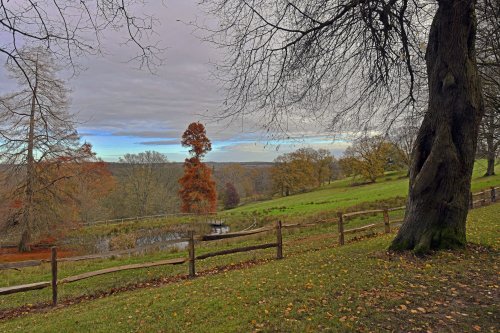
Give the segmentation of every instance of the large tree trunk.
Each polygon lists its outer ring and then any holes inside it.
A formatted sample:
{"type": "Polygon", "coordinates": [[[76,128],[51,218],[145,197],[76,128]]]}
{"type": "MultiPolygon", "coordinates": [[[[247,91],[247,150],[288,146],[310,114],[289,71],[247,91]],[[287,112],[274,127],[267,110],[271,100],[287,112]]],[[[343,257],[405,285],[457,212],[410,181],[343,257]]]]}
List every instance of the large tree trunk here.
{"type": "Polygon", "coordinates": [[[468,199],[477,141],[478,129],[483,112],[483,103],[475,57],[475,12],[473,0],[439,0],[439,7],[432,23],[426,57],[429,89],[429,100],[428,109],[418,134],[413,151],[413,158],[410,174],[410,186],[404,222],[391,246],[392,250],[413,250],[419,254],[434,249],[463,247],[466,242],[465,226],[468,209],[468,199]]]}

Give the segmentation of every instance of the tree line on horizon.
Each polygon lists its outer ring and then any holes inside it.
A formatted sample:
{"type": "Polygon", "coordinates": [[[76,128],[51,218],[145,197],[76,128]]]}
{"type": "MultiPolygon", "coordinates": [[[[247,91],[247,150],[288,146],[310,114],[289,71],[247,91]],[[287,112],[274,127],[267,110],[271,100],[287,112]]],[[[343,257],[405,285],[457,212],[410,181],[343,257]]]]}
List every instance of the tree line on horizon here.
{"type": "MultiPolygon", "coordinates": [[[[96,158],[89,143],[82,145],[89,157],[84,161],[61,157],[55,161],[38,161],[36,170],[54,170],[58,177],[53,182],[50,193],[62,192],[67,197],[40,195],[36,209],[38,221],[32,225],[38,234],[46,234],[50,231],[76,225],[80,222],[182,212],[201,214],[223,209],[232,209],[243,203],[310,191],[334,180],[351,177],[353,183],[374,182],[388,170],[408,170],[412,146],[416,136],[416,128],[408,126],[396,129],[389,135],[365,135],[353,141],[342,156],[336,158],[326,149],[301,148],[278,156],[271,165],[265,164],[258,167],[235,163],[208,166],[200,160],[211,148],[204,126],[198,123],[191,123],[184,134],[180,144],[191,148],[192,157],[186,159],[184,166],[169,161],[166,155],[151,150],[135,154],[126,154],[118,159],[118,163],[108,164],[96,158]],[[206,193],[207,202],[200,205],[199,193],[206,193]]],[[[1,210],[3,228],[23,225],[21,220],[23,208],[22,193],[12,190],[16,186],[22,185],[25,168],[15,168],[15,177],[4,177],[11,186],[4,186],[2,193],[4,200],[1,210]]],[[[7,168],[1,171],[4,176],[11,174],[7,168]]]]}

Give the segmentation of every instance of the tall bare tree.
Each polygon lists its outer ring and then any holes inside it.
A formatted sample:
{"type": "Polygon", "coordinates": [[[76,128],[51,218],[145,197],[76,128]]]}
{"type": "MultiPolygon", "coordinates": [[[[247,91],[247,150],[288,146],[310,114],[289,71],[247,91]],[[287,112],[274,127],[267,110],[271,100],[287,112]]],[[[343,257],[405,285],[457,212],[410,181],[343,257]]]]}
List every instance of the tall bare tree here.
{"type": "Polygon", "coordinates": [[[485,113],[480,127],[479,144],[479,155],[487,160],[487,170],[484,176],[490,176],[495,174],[495,160],[499,156],[500,140],[500,19],[500,2],[493,0],[479,0],[477,5],[479,19],[477,39],[478,59],[479,72],[481,76],[485,101],[485,113]]]}
{"type": "Polygon", "coordinates": [[[15,187],[11,193],[20,200],[19,223],[23,229],[19,247],[23,251],[29,251],[33,228],[41,223],[42,211],[50,208],[47,202],[45,208],[43,202],[49,196],[59,196],[54,189],[58,183],[72,176],[66,172],[55,172],[63,165],[80,162],[94,157],[90,145],[80,145],[79,137],[68,109],[68,91],[63,81],[57,77],[58,68],[50,54],[44,48],[26,48],[20,53],[26,64],[22,72],[13,60],[8,61],[7,68],[12,78],[17,81],[19,88],[16,92],[0,97],[0,162],[9,168],[10,174],[15,180],[10,179],[8,183],[15,187]]]}
{"type": "Polygon", "coordinates": [[[402,110],[414,110],[413,104],[428,91],[428,106],[416,140],[410,174],[410,186],[405,221],[392,245],[393,249],[423,251],[431,249],[461,247],[466,243],[465,224],[468,209],[467,205],[479,125],[484,110],[475,53],[476,16],[474,0],[411,1],[407,0],[306,0],[297,1],[264,0],[205,0],[208,10],[219,17],[219,24],[207,38],[227,49],[231,55],[226,63],[220,66],[228,89],[228,107],[222,116],[229,117],[259,116],[272,129],[286,132],[291,123],[315,116],[320,121],[330,117],[324,127],[347,130],[354,126],[371,125],[377,120],[384,125],[390,125],[402,110]]]}
{"type": "MultiPolygon", "coordinates": [[[[38,75],[32,64],[31,52],[24,52],[27,47],[48,54],[61,64],[77,73],[80,68],[77,61],[78,56],[93,54],[100,54],[103,50],[103,38],[106,32],[125,31],[125,36],[120,42],[134,45],[138,52],[131,60],[137,62],[140,67],[146,67],[152,70],[154,66],[161,64],[162,60],[158,55],[162,51],[152,37],[155,20],[153,16],[139,13],[145,2],[138,0],[103,0],[81,1],[57,0],[41,0],[37,1],[0,1],[0,33],[2,40],[0,47],[0,59],[6,59],[11,70],[16,70],[15,78],[19,81],[23,76],[23,94],[17,94],[3,98],[0,102],[3,131],[16,128],[10,122],[15,118],[16,112],[5,113],[4,110],[17,110],[24,107],[43,111],[46,107],[40,93],[41,86],[32,78],[38,75]],[[29,100],[29,107],[21,95],[26,94],[26,89],[31,90],[33,98],[29,100]]],[[[6,149],[5,140],[11,144],[17,143],[21,144],[24,140],[11,139],[22,132],[20,131],[14,135],[12,133],[2,139],[2,148],[6,149]]],[[[34,160],[41,157],[31,153],[26,156],[27,170],[33,170],[34,160]]],[[[19,248],[28,250],[27,242],[31,233],[27,230],[19,248]]],[[[63,97],[67,90],[63,89],[59,92],[53,89],[52,96],[54,100],[63,97]]],[[[27,151],[40,152],[35,144],[33,147],[26,147],[27,151]]],[[[58,119],[61,124],[69,124],[68,119],[63,117],[58,119]]],[[[30,111],[17,113],[17,116],[30,116],[30,111]]],[[[35,143],[39,137],[34,129],[32,135],[35,143]]],[[[66,142],[61,143],[62,147],[69,142],[70,136],[67,136],[66,142]]],[[[4,156],[3,160],[11,160],[12,156],[4,156]]],[[[28,226],[30,218],[28,218],[23,225],[28,226]]],[[[25,191],[31,192],[29,183],[25,191]]],[[[76,146],[77,136],[73,135],[76,146]]],[[[34,216],[30,213],[26,216],[34,216]]]]}
{"type": "Polygon", "coordinates": [[[409,175],[412,159],[412,152],[418,132],[418,127],[407,120],[404,125],[394,128],[391,132],[389,138],[391,142],[396,148],[396,152],[398,159],[401,163],[408,171],[408,177],[409,175]]]}
{"type": "Polygon", "coordinates": [[[145,216],[151,213],[155,206],[164,206],[164,203],[157,201],[163,197],[162,193],[165,192],[165,184],[162,184],[163,179],[162,175],[166,170],[166,166],[168,161],[165,155],[155,151],[148,151],[135,154],[125,154],[118,162],[127,164],[123,171],[125,176],[123,180],[123,189],[128,195],[127,201],[131,208],[131,211],[139,216],[145,216]]]}

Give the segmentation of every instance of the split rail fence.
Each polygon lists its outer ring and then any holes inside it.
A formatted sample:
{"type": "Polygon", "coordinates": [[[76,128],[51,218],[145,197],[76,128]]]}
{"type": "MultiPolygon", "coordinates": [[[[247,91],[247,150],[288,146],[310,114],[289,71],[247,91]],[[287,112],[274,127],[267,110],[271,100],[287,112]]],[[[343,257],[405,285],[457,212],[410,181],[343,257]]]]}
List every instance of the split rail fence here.
{"type": "MultiPolygon", "coordinates": [[[[338,222],[339,245],[345,245],[345,235],[374,229],[383,226],[385,233],[391,233],[391,225],[401,223],[403,219],[390,220],[389,212],[404,210],[404,207],[387,208],[345,213],[338,213],[337,218],[309,223],[283,224],[280,220],[274,226],[263,227],[251,230],[221,234],[197,235],[190,231],[187,238],[178,239],[174,242],[188,242],[188,258],[177,258],[145,263],[131,264],[119,266],[88,272],[73,276],[58,279],[58,262],[78,261],[104,258],[123,253],[131,253],[131,250],[117,251],[99,255],[90,255],[57,259],[57,247],[51,247],[51,260],[33,260],[10,263],[0,263],[0,269],[16,269],[37,266],[49,261],[51,265],[51,281],[46,281],[0,288],[0,295],[5,295],[52,287],[52,304],[57,306],[58,298],[58,285],[76,282],[93,277],[122,271],[168,265],[178,265],[188,262],[188,271],[190,279],[196,277],[196,261],[214,257],[243,252],[247,252],[261,249],[276,248],[276,259],[283,259],[283,244],[282,229],[314,226],[323,223],[338,222]],[[276,230],[276,242],[235,248],[197,255],[195,251],[195,243],[241,237],[263,233],[276,230]],[[345,230],[344,226],[353,218],[378,213],[383,213],[383,222],[374,223],[360,227],[345,230]]],[[[497,201],[497,191],[500,187],[491,187],[490,191],[483,191],[470,194],[469,208],[475,208],[497,201]],[[480,199],[474,200],[475,196],[480,199]]]]}
{"type": "MultiPolygon", "coordinates": [[[[337,224],[338,222],[339,244],[344,246],[345,240],[345,235],[374,229],[384,225],[385,233],[391,233],[391,224],[397,224],[402,223],[403,219],[390,220],[389,213],[394,211],[405,210],[405,206],[400,207],[379,209],[354,212],[345,214],[340,212],[338,214],[337,224]],[[344,230],[345,225],[351,218],[367,215],[375,214],[378,213],[383,213],[383,222],[370,224],[360,227],[347,230],[344,230]]],[[[488,190],[485,190],[475,193],[470,192],[469,197],[469,209],[478,208],[497,201],[497,193],[500,187],[492,187],[488,190]]]]}
{"type": "Polygon", "coordinates": [[[0,288],[0,295],[5,295],[22,292],[44,289],[50,287],[52,288],[52,304],[57,306],[58,298],[58,286],[64,284],[72,283],[93,277],[128,270],[137,269],[168,265],[178,265],[188,262],[189,277],[192,278],[196,277],[196,272],[195,265],[196,261],[213,257],[243,252],[247,252],[261,249],[276,248],[276,259],[283,259],[282,222],[278,221],[275,227],[265,227],[248,231],[214,235],[208,235],[196,236],[193,231],[189,232],[189,237],[176,240],[177,243],[188,241],[188,258],[177,258],[144,263],[123,265],[84,273],[68,277],[62,279],[58,279],[58,262],[62,262],[88,260],[109,257],[109,254],[101,255],[94,255],[64,258],[57,259],[57,247],[51,247],[51,260],[34,260],[19,262],[0,264],[0,270],[5,269],[15,269],[38,266],[49,261],[51,265],[51,281],[46,281],[0,288]],[[276,242],[230,249],[226,250],[207,253],[196,256],[195,251],[195,245],[196,241],[205,242],[237,237],[241,237],[266,232],[272,231],[276,230],[276,242]]]}
{"type": "MultiPolygon", "coordinates": [[[[124,222],[139,221],[159,218],[178,217],[199,217],[199,215],[192,213],[166,213],[164,214],[150,215],[130,217],[122,218],[101,220],[95,221],[89,221],[79,224],[82,226],[87,226],[104,225],[124,223],[124,222]]],[[[208,218],[211,216],[217,216],[217,213],[208,213],[204,216],[208,218]]],[[[214,224],[219,224],[219,221],[213,220],[214,224]]]]}

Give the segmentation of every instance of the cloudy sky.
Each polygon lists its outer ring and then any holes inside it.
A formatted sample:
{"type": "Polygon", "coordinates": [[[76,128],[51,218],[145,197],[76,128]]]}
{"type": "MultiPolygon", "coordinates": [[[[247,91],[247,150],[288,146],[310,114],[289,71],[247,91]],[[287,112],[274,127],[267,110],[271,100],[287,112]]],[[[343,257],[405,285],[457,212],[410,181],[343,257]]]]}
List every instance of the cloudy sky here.
{"type": "MultiPolygon", "coordinates": [[[[115,161],[125,153],[136,153],[147,150],[155,150],[166,154],[169,160],[182,161],[188,153],[180,145],[180,137],[190,122],[200,121],[206,124],[207,133],[213,144],[213,151],[206,156],[209,161],[271,161],[278,155],[302,147],[327,148],[338,157],[346,146],[345,142],[335,142],[319,129],[291,133],[300,139],[279,142],[271,140],[260,132],[258,122],[246,121],[242,123],[214,122],[210,116],[216,114],[222,104],[223,95],[216,81],[212,79],[210,73],[214,68],[213,64],[224,57],[223,52],[206,43],[201,42],[193,33],[193,28],[183,22],[202,21],[207,19],[196,4],[197,0],[168,0],[164,6],[158,1],[147,4],[147,10],[154,13],[160,24],[156,27],[157,36],[165,50],[165,64],[153,73],[139,70],[125,61],[131,58],[136,50],[122,46],[115,40],[117,36],[110,34],[104,41],[106,55],[102,57],[88,57],[78,60],[87,69],[68,81],[71,88],[71,111],[75,114],[79,124],[78,128],[84,139],[92,144],[100,157],[107,161],[115,161]]],[[[6,91],[5,75],[0,69],[0,94],[6,91]]]]}

